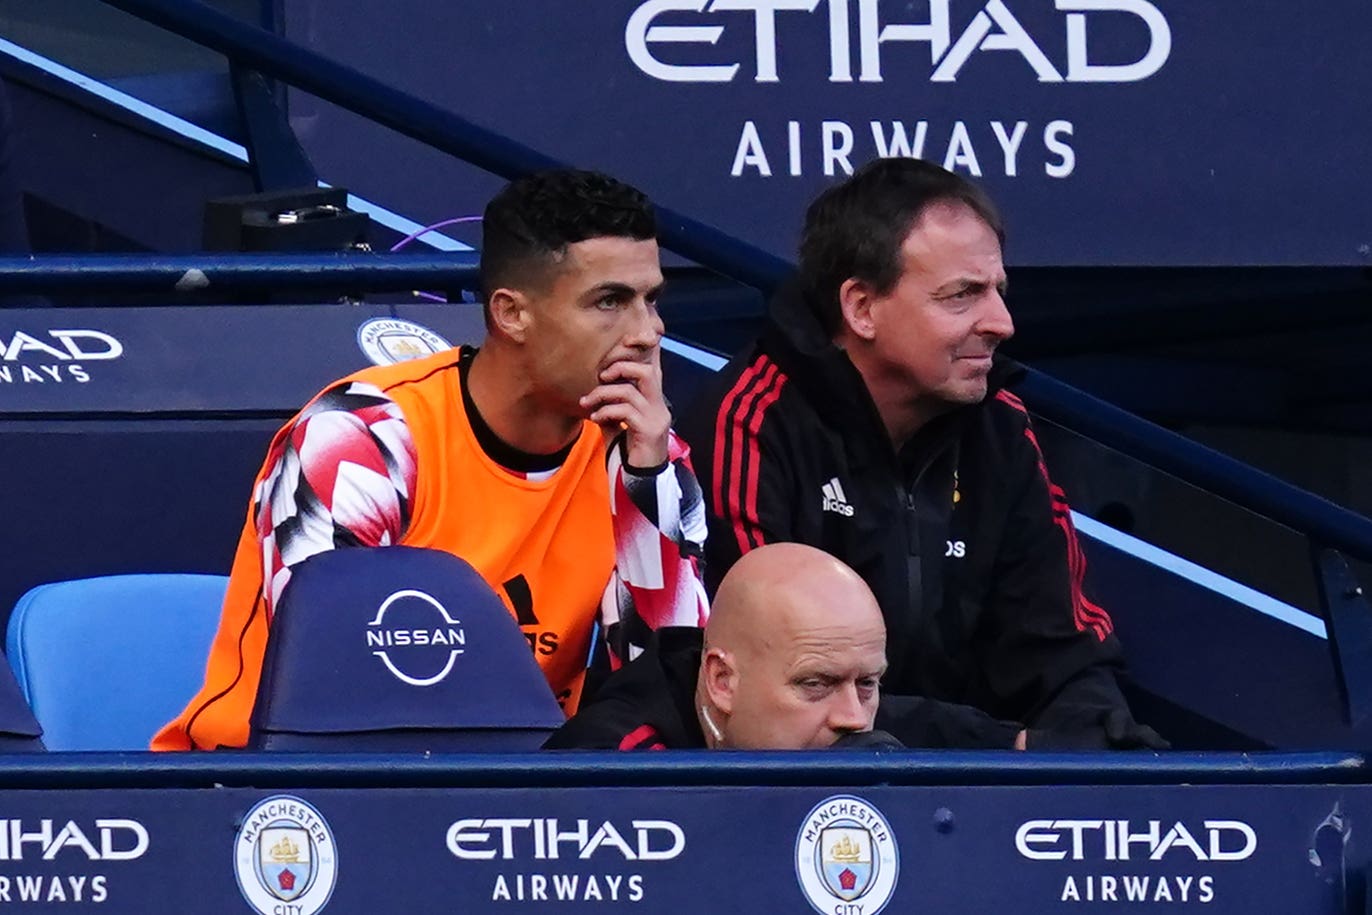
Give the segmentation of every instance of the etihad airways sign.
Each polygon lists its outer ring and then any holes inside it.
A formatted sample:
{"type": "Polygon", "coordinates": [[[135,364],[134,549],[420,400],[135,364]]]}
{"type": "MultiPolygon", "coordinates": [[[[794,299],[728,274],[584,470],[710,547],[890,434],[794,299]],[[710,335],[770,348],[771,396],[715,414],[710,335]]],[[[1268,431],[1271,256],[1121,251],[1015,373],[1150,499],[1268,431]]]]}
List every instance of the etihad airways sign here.
{"type": "Polygon", "coordinates": [[[0,329],[0,384],[24,383],[29,384],[59,383],[68,380],[84,384],[92,379],[86,364],[97,361],[119,360],[124,354],[124,346],[116,337],[102,331],[91,329],[51,329],[42,334],[32,334],[16,330],[12,335],[0,329]]]}
{"type": "Polygon", "coordinates": [[[776,83],[799,76],[798,69],[783,72],[777,55],[790,19],[801,16],[822,16],[828,20],[828,82],[883,83],[883,62],[894,54],[927,55],[930,82],[953,83],[975,54],[990,51],[1018,53],[1041,83],[1124,83],[1141,81],[1157,73],[1167,63],[1173,41],[1167,17],[1148,0],[1054,0],[1065,39],[1066,57],[1054,61],[1005,0],[986,1],[962,30],[954,33],[951,12],[952,0],[929,0],[927,21],[902,21],[885,13],[879,0],[646,0],[629,16],[624,35],[627,53],[638,70],[655,79],[670,82],[705,83],[735,81],[749,64],[756,83],[776,83]],[[1089,38],[1092,21],[1107,15],[1132,17],[1140,34],[1147,36],[1146,49],[1133,60],[1093,60],[1089,38]],[[727,31],[752,32],[754,52],[752,61],[728,60],[713,50],[727,31]]]}

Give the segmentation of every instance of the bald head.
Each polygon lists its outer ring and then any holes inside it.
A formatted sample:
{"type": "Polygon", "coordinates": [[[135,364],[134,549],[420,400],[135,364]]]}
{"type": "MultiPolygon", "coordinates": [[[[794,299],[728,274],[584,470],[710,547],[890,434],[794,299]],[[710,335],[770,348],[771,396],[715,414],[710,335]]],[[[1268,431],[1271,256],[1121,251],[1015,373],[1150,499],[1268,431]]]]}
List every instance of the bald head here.
{"type": "Polygon", "coordinates": [[[880,610],[868,586],[845,564],[821,550],[800,544],[784,543],[763,546],[744,555],[728,572],[716,595],[707,627],[697,701],[705,710],[701,722],[713,744],[753,748],[796,748],[828,745],[844,733],[870,729],[876,705],[877,681],[885,667],[885,629],[880,610]]]}
{"type": "Polygon", "coordinates": [[[859,626],[885,627],[873,594],[859,576],[840,560],[818,549],[798,543],[774,543],[748,552],[729,570],[716,593],[706,631],[706,645],[741,650],[765,644],[770,634],[783,630],[859,626]]]}

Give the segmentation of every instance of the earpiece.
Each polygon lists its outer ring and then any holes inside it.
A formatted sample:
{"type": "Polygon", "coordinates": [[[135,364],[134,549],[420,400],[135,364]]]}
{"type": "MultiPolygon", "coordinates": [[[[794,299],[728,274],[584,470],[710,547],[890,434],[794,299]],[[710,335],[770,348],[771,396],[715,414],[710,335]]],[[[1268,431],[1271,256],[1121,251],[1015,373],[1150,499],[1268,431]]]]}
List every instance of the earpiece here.
{"type": "Polygon", "coordinates": [[[710,711],[706,705],[703,704],[698,707],[699,714],[701,719],[717,746],[723,746],[725,742],[725,738],[720,729],[713,720],[710,711]]]}

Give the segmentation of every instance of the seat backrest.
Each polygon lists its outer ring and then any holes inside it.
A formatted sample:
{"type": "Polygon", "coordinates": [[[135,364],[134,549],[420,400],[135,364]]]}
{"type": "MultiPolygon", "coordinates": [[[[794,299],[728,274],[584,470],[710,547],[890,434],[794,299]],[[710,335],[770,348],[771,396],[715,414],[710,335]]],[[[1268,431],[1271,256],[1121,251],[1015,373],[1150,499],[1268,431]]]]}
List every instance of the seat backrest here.
{"type": "Polygon", "coordinates": [[[440,551],[395,546],[378,548],[336,550],[317,555],[295,567],[274,618],[253,718],[251,746],[267,750],[412,751],[511,751],[536,749],[564,718],[524,636],[503,602],[468,563],[440,551]]]}
{"type": "Polygon", "coordinates": [[[189,574],[133,574],[59,582],[35,587],[21,597],[11,614],[7,634],[7,651],[19,688],[42,727],[44,742],[49,750],[146,750],[155,731],[178,713],[200,685],[227,584],[225,576],[189,574]]]}

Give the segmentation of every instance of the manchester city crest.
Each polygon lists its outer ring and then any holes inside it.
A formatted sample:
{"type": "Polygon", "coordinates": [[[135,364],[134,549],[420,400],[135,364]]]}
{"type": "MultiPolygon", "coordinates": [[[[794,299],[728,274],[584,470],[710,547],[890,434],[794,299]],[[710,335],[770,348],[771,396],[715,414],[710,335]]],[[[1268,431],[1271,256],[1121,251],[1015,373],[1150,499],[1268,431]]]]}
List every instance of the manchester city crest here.
{"type": "Polygon", "coordinates": [[[309,835],[302,827],[271,827],[263,830],[256,844],[258,852],[256,874],[262,886],[272,895],[281,901],[290,902],[303,895],[310,889],[317,875],[316,858],[312,853],[309,835]]]}
{"type": "Polygon", "coordinates": [[[858,827],[840,826],[823,829],[817,844],[818,857],[817,866],[825,887],[835,896],[845,901],[851,901],[862,897],[868,890],[880,864],[872,856],[871,834],[866,830],[858,827]]]}
{"type": "Polygon", "coordinates": [[[416,323],[396,318],[373,318],[363,323],[358,329],[357,338],[359,346],[374,364],[387,365],[427,356],[450,349],[452,345],[440,335],[416,323]]]}
{"type": "Polygon", "coordinates": [[[332,831],[318,810],[301,799],[284,795],[269,798],[258,803],[247,813],[236,837],[234,862],[237,882],[246,900],[262,915],[278,915],[283,912],[299,915],[313,915],[324,907],[332,893],[337,875],[337,854],[332,831]]]}
{"type": "Polygon", "coordinates": [[[875,915],[889,902],[895,889],[899,856],[894,836],[886,819],[876,808],[859,798],[845,795],[831,797],[820,803],[806,816],[798,835],[796,849],[796,873],[802,892],[816,910],[827,915],[837,910],[835,904],[863,901],[862,915],[875,915]]]}

